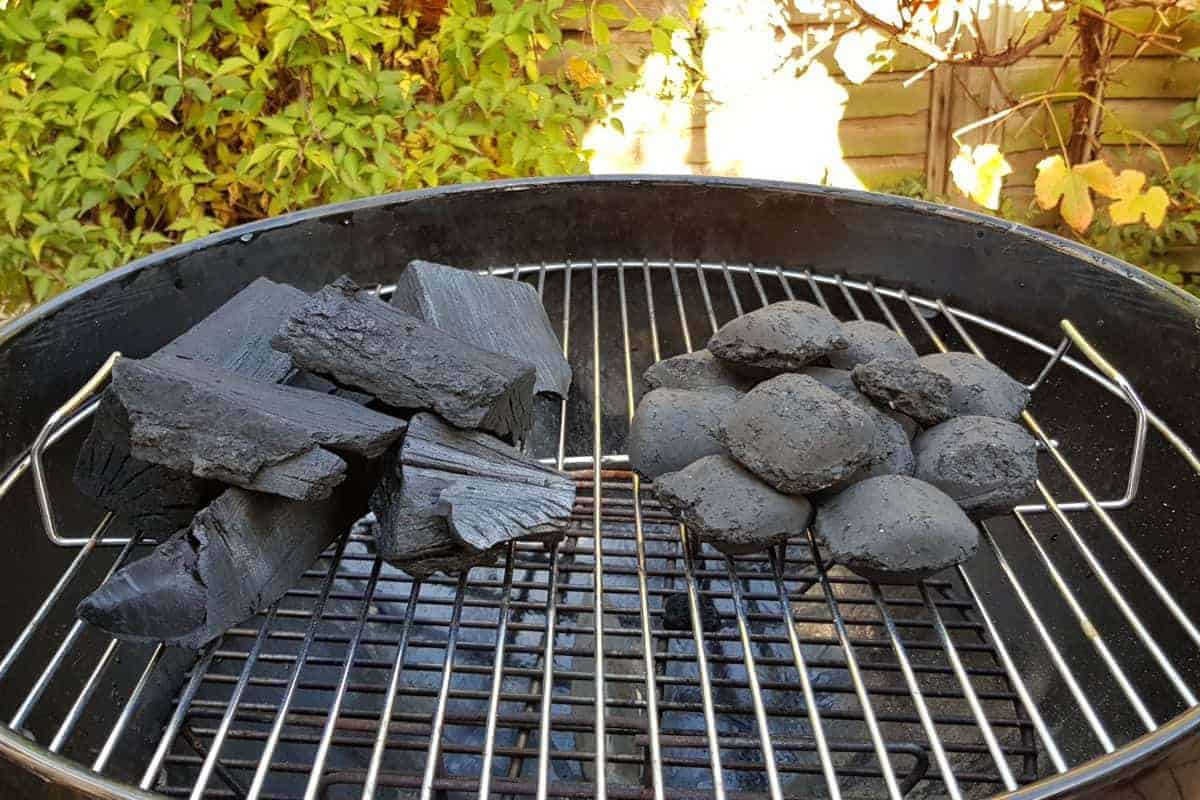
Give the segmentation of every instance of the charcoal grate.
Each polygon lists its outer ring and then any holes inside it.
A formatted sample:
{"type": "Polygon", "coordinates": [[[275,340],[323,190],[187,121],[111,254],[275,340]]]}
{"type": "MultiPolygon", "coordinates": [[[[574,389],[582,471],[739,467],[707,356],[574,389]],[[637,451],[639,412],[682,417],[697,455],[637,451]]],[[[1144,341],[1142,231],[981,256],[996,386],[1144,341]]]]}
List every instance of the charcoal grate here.
{"type": "MultiPolygon", "coordinates": [[[[1200,633],[1126,535],[1150,427],[1193,469],[1196,457],[1077,336],[1095,368],[987,319],[906,293],[801,270],[664,261],[553,263],[490,271],[535,284],[558,326],[577,378],[570,400],[545,408],[531,450],[574,476],[580,489],[568,537],[559,545],[515,544],[497,566],[418,582],[374,557],[368,532],[361,527],[335,544],[274,608],[229,632],[192,670],[156,749],[139,768],[141,788],[179,797],[555,796],[560,797],[987,797],[1026,786],[1124,746],[1195,704],[1200,633]],[[810,535],[764,554],[730,559],[687,538],[632,472],[622,453],[642,369],[660,358],[699,346],[730,317],[782,298],[816,301],[843,318],[877,318],[910,338],[920,351],[973,349],[1019,374],[1038,375],[1039,391],[1091,391],[1133,418],[1130,470],[1104,463],[1099,482],[1119,498],[1098,500],[1070,459],[1069,432],[1029,415],[1025,420],[1044,446],[1038,500],[984,526],[983,552],[968,564],[915,586],[871,584],[828,562],[810,535]],[[689,594],[693,631],[664,630],[662,601],[675,591],[689,594]],[[714,600],[724,627],[700,634],[699,597],[714,600]],[[1056,362],[1071,367],[1069,377],[1046,376],[1056,362]]],[[[12,730],[49,731],[45,745],[104,773],[164,650],[93,640],[76,624],[67,633],[9,721],[12,730]],[[97,751],[76,752],[71,741],[114,658],[146,663],[97,751]],[[81,686],[63,718],[39,717],[39,699],[56,678],[81,686]],[[58,673],[67,661],[90,666],[69,678],[58,673]]],[[[113,569],[146,546],[106,536],[107,518],[88,539],[61,538],[48,511],[50,537],[80,552],[0,666],[1,681],[87,559],[103,559],[119,548],[113,569]]],[[[28,467],[44,493],[39,454],[87,415],[86,394],[49,423],[33,455],[0,483],[0,499],[28,467]]]]}

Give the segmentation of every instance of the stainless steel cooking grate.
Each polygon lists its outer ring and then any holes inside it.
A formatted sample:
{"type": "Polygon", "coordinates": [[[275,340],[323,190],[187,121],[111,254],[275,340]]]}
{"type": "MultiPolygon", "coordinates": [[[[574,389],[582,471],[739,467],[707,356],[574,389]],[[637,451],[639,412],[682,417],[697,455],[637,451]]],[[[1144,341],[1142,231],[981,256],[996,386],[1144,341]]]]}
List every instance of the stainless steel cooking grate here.
{"type": "MultiPolygon", "coordinates": [[[[1138,477],[1144,467],[1190,479],[1200,467],[1192,453],[1093,352],[1096,370],[1066,356],[1045,344],[944,303],[806,271],[668,262],[586,262],[493,270],[535,284],[560,328],[577,377],[570,403],[545,408],[531,448],[573,474],[581,487],[570,537],[551,550],[532,544],[513,547],[501,565],[460,578],[416,582],[374,558],[362,529],[335,545],[276,607],[228,633],[193,669],[153,750],[137,765],[113,759],[169,650],[117,643],[77,624],[57,632],[42,623],[96,585],[98,563],[122,564],[145,546],[106,536],[107,518],[88,539],[60,537],[46,496],[47,533],[80,552],[0,666],[0,682],[35,640],[59,638],[8,724],[74,760],[167,795],[192,797],[561,796],[983,797],[1016,789],[1117,749],[1196,704],[1200,641],[1192,616],[1136,550],[1138,477]],[[793,297],[821,302],[840,316],[876,318],[910,337],[919,350],[975,349],[1018,375],[1041,375],[1028,423],[1044,444],[1042,496],[985,526],[983,551],[968,565],[914,587],[870,584],[824,561],[812,540],[797,540],[773,553],[733,560],[689,542],[629,471],[621,454],[641,371],[658,358],[701,345],[722,321],[767,302],[793,297]],[[1090,451],[1087,420],[1129,429],[1130,452],[1090,451]],[[664,630],[661,612],[665,595],[689,593],[693,630],[664,630]],[[1072,392],[1087,414],[1042,411],[1036,398],[1046,392],[1072,392]],[[86,731],[88,710],[107,701],[120,709],[115,726],[96,735],[86,731]],[[135,684],[115,687],[105,676],[118,658],[146,664],[135,684]],[[715,602],[725,627],[701,634],[696,601],[705,594],[715,602]],[[74,685],[72,706],[56,713],[40,702],[48,686],[74,685]]],[[[83,394],[48,426],[34,453],[63,437],[90,409],[83,394]]],[[[0,483],[0,499],[31,465],[39,488],[40,457],[23,463],[0,483]]]]}

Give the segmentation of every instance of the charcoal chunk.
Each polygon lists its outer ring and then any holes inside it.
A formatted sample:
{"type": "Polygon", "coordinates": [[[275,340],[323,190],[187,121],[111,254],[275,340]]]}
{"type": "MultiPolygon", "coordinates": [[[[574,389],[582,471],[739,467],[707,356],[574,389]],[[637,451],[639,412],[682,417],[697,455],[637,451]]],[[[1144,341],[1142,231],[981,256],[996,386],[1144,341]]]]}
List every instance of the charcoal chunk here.
{"type": "Polygon", "coordinates": [[[917,477],[941,489],[959,504],[969,515],[980,517],[1006,512],[1034,491],[1038,473],[1036,442],[1032,435],[1019,424],[991,417],[964,416],[955,418],[922,432],[914,444],[917,477]]]}
{"type": "Polygon", "coordinates": [[[397,281],[390,303],[404,312],[483,350],[504,353],[534,365],[536,370],[535,391],[566,398],[572,379],[572,371],[536,290],[530,284],[420,260],[410,262],[397,281]]]}
{"type": "Polygon", "coordinates": [[[789,494],[807,494],[830,486],[852,474],[870,460],[876,429],[869,413],[806,375],[784,374],[762,383],[742,398],[722,420],[721,439],[734,459],[779,491],[789,494]]]}
{"type": "Polygon", "coordinates": [[[82,445],[75,467],[74,482],[83,494],[94,499],[104,509],[124,515],[139,533],[157,538],[168,535],[188,525],[195,513],[217,497],[225,489],[220,483],[134,458],[130,448],[130,419],[115,392],[107,388],[102,394],[93,417],[93,427],[82,445]]]}
{"type": "Polygon", "coordinates": [[[378,521],[376,544],[381,555],[414,575],[436,571],[450,572],[479,563],[490,563],[508,541],[561,533],[572,511],[576,490],[574,482],[561,473],[544,466],[488,434],[456,429],[430,413],[414,415],[402,443],[392,448],[385,459],[383,478],[369,501],[378,521]]]}
{"type": "Polygon", "coordinates": [[[800,374],[808,375],[840,396],[869,411],[882,413],[900,425],[904,430],[910,442],[920,430],[920,426],[909,416],[892,408],[880,408],[858,389],[851,376],[851,371],[824,367],[806,367],[800,374]]]}
{"type": "Polygon", "coordinates": [[[697,390],[720,387],[730,387],[744,392],[752,388],[753,382],[737,374],[725,366],[706,349],[678,355],[658,362],[647,369],[643,374],[643,379],[651,390],[662,388],[690,390],[697,390]]]}
{"type": "Polygon", "coordinates": [[[824,542],[834,560],[869,580],[909,582],[927,577],[969,558],[978,547],[978,530],[953,499],[937,488],[913,477],[892,475],[871,478],[853,485],[818,508],[813,530],[815,535],[824,542]]]}
{"type": "MultiPolygon", "coordinates": [[[[666,595],[663,602],[663,617],[662,626],[665,631],[692,631],[688,592],[681,591],[666,595]]],[[[725,625],[712,597],[706,594],[700,594],[698,606],[700,615],[702,632],[709,633],[719,632],[725,625]]]]}
{"type": "Polygon", "coordinates": [[[721,453],[724,449],[719,439],[720,422],[723,415],[733,407],[741,395],[735,390],[724,387],[702,390],[656,389],[643,396],[636,409],[627,440],[627,448],[631,467],[645,477],[654,478],[665,473],[676,471],[705,456],[721,453]]]}
{"type": "Polygon", "coordinates": [[[368,392],[391,407],[407,410],[433,410],[458,427],[483,429],[514,441],[524,438],[530,429],[535,371],[533,365],[504,354],[482,350],[395,308],[342,277],[323,289],[285,321],[272,341],[273,347],[290,354],[297,365],[346,385],[368,392]]]}
{"type": "Polygon", "coordinates": [[[735,318],[723,326],[709,339],[708,350],[729,368],[748,377],[761,378],[785,372],[793,372],[834,351],[844,349],[847,343],[837,319],[819,306],[800,301],[781,301],[735,318]]]}
{"type": "Polygon", "coordinates": [[[788,537],[803,533],[812,518],[812,506],[806,498],[777,492],[725,455],[713,455],[701,459],[677,471],[660,476],[654,483],[654,491],[660,502],[678,516],[691,533],[727,555],[752,553],[786,541],[788,537]]]}
{"type": "Polygon", "coordinates": [[[901,360],[914,360],[918,357],[916,351],[908,341],[889,327],[876,322],[865,320],[856,320],[842,324],[842,332],[848,343],[846,349],[833,351],[829,355],[829,361],[832,367],[840,369],[849,370],[878,358],[887,358],[901,360]]]}
{"type": "MultiPolygon", "coordinates": [[[[74,482],[81,492],[104,508],[128,516],[136,530],[150,536],[167,535],[188,524],[194,514],[223,491],[223,485],[132,457],[128,443],[130,425],[127,413],[111,390],[105,390],[93,418],[92,429],[81,447],[74,474],[74,482]]],[[[182,356],[229,369],[256,380],[273,383],[283,380],[292,369],[290,357],[271,348],[268,341],[288,314],[308,300],[308,296],[297,288],[259,278],[156,354],[182,356]]]]}
{"type": "Polygon", "coordinates": [[[923,425],[936,425],[952,416],[949,403],[951,384],[949,380],[940,374],[924,367],[917,360],[901,360],[886,358],[878,358],[870,362],[855,367],[852,372],[852,379],[861,392],[885,407],[897,410],[908,415],[923,425]]]}
{"type": "Polygon", "coordinates": [[[957,352],[949,352],[923,356],[918,360],[924,367],[949,379],[951,383],[949,402],[950,409],[955,416],[986,416],[1015,421],[1029,402],[1030,396],[1028,389],[993,364],[972,354],[957,352]]]}
{"type": "Polygon", "coordinates": [[[181,357],[159,356],[147,360],[121,359],[114,368],[112,388],[129,414],[131,453],[136,458],[228,484],[300,500],[323,499],[345,478],[347,464],[340,455],[379,456],[399,437],[406,423],[340,398],[293,387],[255,381],[233,372],[181,357]]]}
{"type": "Polygon", "coordinates": [[[286,380],[286,385],[335,396],[352,401],[360,405],[367,405],[375,401],[371,395],[341,386],[323,377],[304,370],[299,370],[286,380]]]}
{"type": "Polygon", "coordinates": [[[195,517],[190,527],[179,531],[141,559],[123,567],[78,605],[77,616],[118,638],[135,642],[159,642],[191,648],[203,647],[235,625],[270,606],[292,588],[317,557],[334,539],[346,532],[363,511],[372,480],[356,474],[327,499],[306,503],[231,487],[195,517]]]}

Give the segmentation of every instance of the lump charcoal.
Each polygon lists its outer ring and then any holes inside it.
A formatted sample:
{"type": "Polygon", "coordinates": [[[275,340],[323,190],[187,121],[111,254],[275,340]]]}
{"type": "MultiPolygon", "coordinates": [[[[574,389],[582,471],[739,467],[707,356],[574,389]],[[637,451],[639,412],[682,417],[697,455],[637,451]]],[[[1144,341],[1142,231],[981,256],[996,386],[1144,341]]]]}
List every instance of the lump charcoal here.
{"type": "Polygon", "coordinates": [[[734,459],[779,491],[789,494],[807,494],[830,486],[852,474],[870,459],[876,432],[874,423],[869,413],[806,375],[784,374],[764,382],[740,399],[722,421],[721,439],[734,459]]]}
{"type": "Polygon", "coordinates": [[[894,409],[906,414],[922,425],[935,425],[953,416],[949,404],[951,382],[943,376],[924,367],[917,361],[880,358],[854,368],[851,374],[854,382],[861,392],[886,408],[894,409]]]}
{"type": "Polygon", "coordinates": [[[918,361],[925,367],[949,379],[952,384],[949,401],[950,409],[955,416],[987,416],[1014,421],[1018,418],[1031,398],[1028,389],[999,368],[987,361],[971,354],[959,352],[948,352],[923,356],[918,361]]]}
{"type": "Polygon", "coordinates": [[[342,455],[380,456],[399,436],[407,423],[367,409],[348,400],[302,389],[252,380],[230,371],[184,358],[158,356],[147,360],[121,359],[113,370],[113,389],[130,416],[130,451],[138,459],[233,485],[299,500],[323,499],[344,479],[347,467],[342,455]]]}
{"type": "Polygon", "coordinates": [[[523,439],[530,429],[535,371],[532,365],[507,355],[482,350],[395,308],[343,277],[323,289],[287,319],[271,342],[277,349],[290,353],[297,366],[333,378],[338,383],[366,391],[386,404],[404,410],[433,410],[457,427],[483,429],[514,441],[523,439]]]}
{"type": "Polygon", "coordinates": [[[752,378],[768,377],[780,373],[797,371],[818,359],[847,346],[839,321],[819,306],[801,301],[780,301],[735,318],[720,328],[708,341],[708,350],[732,370],[752,378]]]}
{"type": "Polygon", "coordinates": [[[803,497],[783,494],[766,485],[754,475],[724,455],[713,455],[701,459],[678,471],[659,476],[654,483],[655,496],[687,525],[688,531],[727,555],[753,553],[784,542],[791,536],[802,534],[812,519],[812,505],[803,497]]]}
{"type": "Polygon", "coordinates": [[[75,466],[74,483],[83,494],[96,500],[102,508],[126,516],[137,531],[157,538],[168,535],[189,524],[194,514],[218,496],[225,489],[219,482],[196,477],[188,472],[181,472],[135,458],[130,454],[130,419],[113,390],[107,389],[102,395],[93,417],[92,429],[82,446],[75,466]]]}
{"type": "MultiPolygon", "coordinates": [[[[112,391],[106,390],[94,415],[91,431],[82,445],[74,473],[74,481],[79,490],[107,510],[127,515],[137,530],[149,536],[167,535],[188,524],[193,514],[217,496],[224,488],[219,484],[131,457],[128,444],[129,418],[112,391]]],[[[260,277],[156,354],[184,356],[238,372],[251,378],[272,383],[282,381],[291,371],[291,358],[271,348],[268,340],[285,318],[309,298],[303,291],[260,277]]]]}
{"type": "Polygon", "coordinates": [[[1006,512],[1034,492],[1038,473],[1036,442],[1032,435],[1019,424],[991,417],[965,416],[953,418],[922,433],[914,444],[917,477],[939,488],[953,499],[971,516],[980,517],[1006,512]]]}
{"type": "Polygon", "coordinates": [[[877,322],[866,320],[855,320],[842,324],[842,332],[848,343],[847,348],[830,353],[829,360],[832,367],[840,369],[849,370],[878,358],[887,358],[901,360],[914,360],[919,356],[910,343],[891,328],[877,322]]]}
{"type": "Polygon", "coordinates": [[[410,262],[397,281],[390,303],[402,311],[483,350],[504,353],[534,365],[536,370],[535,391],[566,398],[572,379],[572,371],[536,290],[530,284],[420,260],[410,262]]]}
{"type": "Polygon", "coordinates": [[[871,478],[854,485],[819,506],[813,532],[825,544],[833,560],[869,580],[915,581],[967,560],[978,547],[978,533],[973,523],[952,499],[938,488],[912,477],[893,475],[871,478]]]}
{"type": "Polygon", "coordinates": [[[840,396],[871,412],[880,412],[896,422],[904,429],[910,442],[918,433],[921,427],[910,416],[891,408],[880,408],[857,388],[852,378],[850,370],[837,369],[825,367],[806,367],[800,374],[808,375],[840,396]]]}
{"type": "Polygon", "coordinates": [[[303,370],[298,370],[286,381],[286,385],[335,396],[352,401],[360,405],[367,405],[373,402],[374,398],[368,394],[340,386],[334,382],[313,373],[303,370]]]}
{"type": "Polygon", "coordinates": [[[158,642],[192,648],[202,647],[232,627],[269,607],[294,585],[322,551],[362,515],[372,478],[361,475],[357,473],[325,500],[306,503],[231,487],[195,517],[190,527],[177,532],[143,558],[122,568],[78,605],[77,616],[117,637],[132,642],[158,642]]]}
{"type": "Polygon", "coordinates": [[[706,349],[679,355],[660,361],[646,369],[643,375],[644,381],[651,390],[662,388],[693,390],[721,387],[729,387],[744,392],[752,388],[753,382],[737,374],[725,366],[706,349]]]}
{"type": "Polygon", "coordinates": [[[672,389],[656,389],[643,396],[636,409],[627,440],[627,449],[631,467],[645,477],[652,478],[678,470],[703,457],[722,453],[724,449],[719,438],[720,423],[724,414],[731,410],[741,395],[736,390],[722,387],[695,391],[672,389]]]}
{"type": "MultiPolygon", "coordinates": [[[[663,615],[662,626],[665,631],[692,631],[688,591],[680,591],[666,595],[663,602],[663,615]]],[[[720,613],[711,597],[706,594],[699,594],[699,609],[702,631],[706,633],[719,632],[724,626],[720,613]]]]}
{"type": "Polygon", "coordinates": [[[576,488],[572,480],[524,455],[494,437],[479,432],[458,430],[429,413],[414,415],[402,443],[392,448],[385,460],[383,478],[371,498],[371,507],[378,519],[376,542],[379,554],[413,574],[438,559],[457,568],[490,561],[508,541],[561,532],[565,527],[574,503],[576,488]],[[481,554],[496,551],[481,561],[481,554]]]}

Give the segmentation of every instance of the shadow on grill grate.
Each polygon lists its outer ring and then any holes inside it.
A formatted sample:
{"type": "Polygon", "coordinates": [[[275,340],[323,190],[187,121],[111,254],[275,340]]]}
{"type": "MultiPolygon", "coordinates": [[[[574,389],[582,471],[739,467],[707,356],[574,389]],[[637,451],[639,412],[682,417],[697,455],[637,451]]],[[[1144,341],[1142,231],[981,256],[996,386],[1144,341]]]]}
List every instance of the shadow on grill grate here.
{"type": "MultiPolygon", "coordinates": [[[[321,558],[277,607],[231,631],[191,671],[156,751],[134,766],[144,786],[174,796],[236,797],[515,796],[708,797],[712,796],[983,797],[1015,788],[1109,751],[1194,704],[1200,632],[1123,535],[1137,520],[1118,503],[1090,504],[1125,491],[1124,453],[1097,453],[1085,472],[1100,485],[1091,495],[1064,455],[1087,446],[1091,424],[1135,431],[1117,391],[1072,360],[1073,375],[1052,374],[1042,392],[1075,392],[1081,406],[1100,410],[1081,421],[1058,409],[1026,420],[1043,441],[1041,502],[986,524],[983,551],[969,564],[915,586],[873,585],[825,561],[810,536],[772,552],[732,560],[688,541],[620,456],[645,367],[665,356],[701,346],[721,322],[767,302],[792,298],[819,301],[841,318],[875,318],[908,335],[920,351],[976,348],[1019,376],[1035,376],[1050,349],[1009,330],[929,300],[804,272],[697,264],[592,262],[500,270],[535,285],[560,330],[577,379],[567,402],[540,404],[531,450],[574,476],[580,488],[570,535],[560,545],[518,544],[498,566],[417,583],[374,557],[366,521],[321,558]],[[664,598],[686,593],[694,624],[680,631],[663,625],[664,598]],[[715,604],[721,628],[699,632],[699,601],[715,604]]],[[[42,675],[48,682],[78,639],[89,676],[65,721],[35,716],[36,685],[11,725],[56,733],[52,748],[105,767],[130,717],[124,714],[101,748],[70,739],[111,658],[138,658],[149,677],[164,650],[105,643],[76,625],[42,675]]],[[[119,693],[126,709],[145,688],[146,680],[119,693]]],[[[1170,441],[1149,453],[1157,470],[1165,467],[1170,441]]]]}

